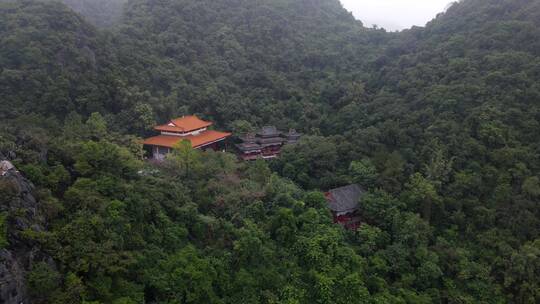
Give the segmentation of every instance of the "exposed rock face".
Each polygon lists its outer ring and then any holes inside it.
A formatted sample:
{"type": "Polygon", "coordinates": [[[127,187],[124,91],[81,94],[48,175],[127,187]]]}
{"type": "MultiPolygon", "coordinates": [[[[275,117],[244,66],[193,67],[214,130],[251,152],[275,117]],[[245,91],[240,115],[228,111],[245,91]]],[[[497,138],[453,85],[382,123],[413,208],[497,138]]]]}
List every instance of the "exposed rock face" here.
{"type": "Polygon", "coordinates": [[[0,287],[0,303],[14,304],[25,303],[29,303],[24,276],[25,272],[22,268],[17,258],[13,256],[12,252],[3,248],[0,252],[0,279],[2,284],[0,287]]]}
{"type": "Polygon", "coordinates": [[[2,161],[0,161],[0,176],[2,176],[7,175],[9,171],[15,169],[15,168],[12,163],[6,160],[2,161]]]}
{"type": "MultiPolygon", "coordinates": [[[[0,213],[5,220],[5,226],[7,226],[7,233],[4,237],[8,244],[0,250],[0,303],[11,304],[31,303],[25,281],[25,275],[34,262],[45,261],[52,263],[51,258],[41,253],[38,246],[21,237],[21,232],[25,230],[44,231],[45,221],[38,211],[38,203],[33,194],[34,188],[33,184],[24,178],[10,162],[1,159],[2,155],[0,155],[0,213]]],[[[5,230],[0,232],[4,234],[5,230]]]]}

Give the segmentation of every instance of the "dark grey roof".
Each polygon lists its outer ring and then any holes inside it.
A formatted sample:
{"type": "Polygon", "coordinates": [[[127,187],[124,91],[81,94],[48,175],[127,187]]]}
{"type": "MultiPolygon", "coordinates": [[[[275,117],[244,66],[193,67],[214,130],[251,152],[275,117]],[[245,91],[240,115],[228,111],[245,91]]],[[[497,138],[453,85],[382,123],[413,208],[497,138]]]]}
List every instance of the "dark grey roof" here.
{"type": "Polygon", "coordinates": [[[284,140],[283,138],[279,137],[270,137],[266,138],[260,138],[256,141],[260,144],[281,144],[284,140]]]}
{"type": "Polygon", "coordinates": [[[364,192],[364,191],[358,184],[353,184],[348,186],[338,188],[330,190],[328,198],[330,209],[335,212],[341,212],[352,211],[358,208],[360,199],[364,192]]]}
{"type": "Polygon", "coordinates": [[[242,142],[251,143],[255,143],[257,139],[255,133],[247,133],[243,136],[239,137],[242,142]]]}
{"type": "Polygon", "coordinates": [[[280,135],[280,133],[275,126],[264,126],[258,134],[263,137],[278,136],[280,135]]]}
{"type": "Polygon", "coordinates": [[[299,140],[302,135],[303,134],[299,133],[294,129],[290,129],[288,133],[286,134],[287,140],[287,144],[294,144],[299,141],[299,140]]]}
{"type": "Polygon", "coordinates": [[[248,151],[257,151],[263,148],[262,147],[262,146],[258,144],[254,143],[244,143],[236,145],[238,149],[245,152],[248,151]]]}
{"type": "Polygon", "coordinates": [[[283,145],[280,143],[268,143],[264,144],[261,144],[262,149],[263,148],[274,147],[280,147],[283,145]]]}

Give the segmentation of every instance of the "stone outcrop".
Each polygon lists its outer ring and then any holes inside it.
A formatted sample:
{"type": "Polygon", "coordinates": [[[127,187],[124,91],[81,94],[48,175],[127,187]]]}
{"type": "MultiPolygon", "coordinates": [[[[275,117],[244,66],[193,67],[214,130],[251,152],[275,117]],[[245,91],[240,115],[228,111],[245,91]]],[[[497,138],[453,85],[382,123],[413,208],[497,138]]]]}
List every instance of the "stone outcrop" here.
{"type": "Polygon", "coordinates": [[[10,171],[15,169],[15,168],[12,163],[6,160],[2,160],[4,161],[0,161],[0,176],[2,176],[7,175],[10,171]]]}
{"type": "Polygon", "coordinates": [[[1,232],[4,245],[0,249],[0,303],[11,304],[25,304],[31,302],[25,282],[25,275],[35,262],[43,261],[53,263],[52,259],[40,252],[39,246],[21,236],[21,232],[26,230],[43,231],[45,227],[45,219],[40,214],[38,208],[38,202],[33,194],[34,190],[33,184],[22,176],[15,166],[0,155],[0,213],[4,228],[1,232]]]}

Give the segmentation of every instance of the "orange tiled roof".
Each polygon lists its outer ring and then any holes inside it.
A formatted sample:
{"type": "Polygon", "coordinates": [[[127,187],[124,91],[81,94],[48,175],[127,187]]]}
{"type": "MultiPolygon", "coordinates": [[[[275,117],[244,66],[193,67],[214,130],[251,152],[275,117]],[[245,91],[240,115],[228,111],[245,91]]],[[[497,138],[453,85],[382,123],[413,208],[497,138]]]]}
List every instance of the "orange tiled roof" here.
{"type": "Polygon", "coordinates": [[[147,139],[142,143],[145,145],[149,145],[165,147],[172,148],[176,144],[182,140],[189,140],[193,148],[196,148],[204,146],[213,142],[219,141],[231,136],[231,133],[215,131],[213,130],[208,130],[194,136],[192,135],[183,137],[179,136],[175,136],[161,135],[153,137],[147,139]]]}
{"type": "Polygon", "coordinates": [[[188,132],[181,128],[175,126],[163,125],[158,125],[160,126],[155,126],[154,129],[158,131],[173,132],[179,133],[188,132]]]}
{"type": "Polygon", "coordinates": [[[175,136],[162,135],[158,135],[158,136],[151,137],[144,140],[143,144],[145,145],[158,146],[171,148],[178,142],[183,139],[185,139],[185,137],[175,136]]]}
{"type": "Polygon", "coordinates": [[[169,122],[175,126],[166,125],[156,126],[155,129],[160,131],[181,132],[189,132],[210,126],[212,125],[212,122],[205,121],[200,119],[194,115],[186,116],[174,119],[169,122]]]}

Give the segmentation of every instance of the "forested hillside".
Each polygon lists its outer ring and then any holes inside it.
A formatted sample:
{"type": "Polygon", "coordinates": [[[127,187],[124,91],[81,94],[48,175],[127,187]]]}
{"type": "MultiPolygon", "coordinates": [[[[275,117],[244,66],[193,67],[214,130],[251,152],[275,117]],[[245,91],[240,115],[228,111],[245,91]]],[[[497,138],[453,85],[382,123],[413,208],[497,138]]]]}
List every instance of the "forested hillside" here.
{"type": "Polygon", "coordinates": [[[100,32],[81,17],[63,5],[57,2],[29,1],[6,2],[0,6],[0,62],[1,69],[0,77],[0,97],[5,107],[0,114],[2,118],[12,118],[27,114],[39,114],[45,117],[54,117],[63,122],[68,113],[75,112],[86,116],[94,112],[113,115],[119,112],[126,98],[124,94],[122,79],[117,73],[118,61],[114,52],[114,47],[107,34],[100,32]]]}
{"type": "Polygon", "coordinates": [[[158,6],[155,2],[141,1],[131,1],[128,6],[125,24],[119,28],[120,49],[119,54],[123,74],[128,76],[129,84],[138,86],[140,90],[147,90],[156,99],[148,102],[163,121],[172,115],[188,112],[202,113],[233,128],[238,125],[272,123],[281,127],[318,128],[322,113],[328,112],[328,101],[322,96],[334,94],[335,86],[345,86],[359,79],[367,78],[366,66],[381,47],[381,43],[387,38],[384,33],[365,29],[348,13],[344,11],[338,1],[273,1],[219,0],[215,1],[161,1],[158,6]]]}
{"type": "Polygon", "coordinates": [[[22,266],[31,303],[278,303],[539,303],[540,292],[540,0],[461,0],[424,27],[394,33],[364,27],[335,0],[132,0],[110,9],[97,0],[60,2],[30,0],[18,1],[0,0],[0,160],[9,159],[36,187],[32,194],[40,207],[36,214],[26,210],[26,218],[40,218],[39,225],[18,225],[25,211],[12,207],[29,195],[13,180],[0,175],[0,245],[8,252],[22,252],[21,243],[35,251],[22,266]],[[233,154],[202,152],[181,146],[161,165],[144,162],[140,142],[154,124],[188,112],[196,114],[238,134],[268,124],[297,129],[305,135],[299,143],[286,147],[278,161],[239,162],[233,154]],[[360,201],[363,224],[355,233],[333,223],[323,194],[324,190],[357,182],[368,192],[360,201]]]}

